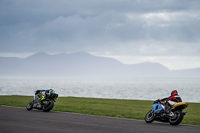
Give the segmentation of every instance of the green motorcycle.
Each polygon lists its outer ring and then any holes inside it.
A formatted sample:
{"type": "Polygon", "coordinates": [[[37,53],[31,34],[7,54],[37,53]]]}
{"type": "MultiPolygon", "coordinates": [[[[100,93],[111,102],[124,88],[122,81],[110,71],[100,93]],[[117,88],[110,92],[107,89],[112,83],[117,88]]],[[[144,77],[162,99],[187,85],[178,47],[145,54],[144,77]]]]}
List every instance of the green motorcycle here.
{"type": "Polygon", "coordinates": [[[58,96],[59,95],[54,92],[56,91],[53,91],[49,94],[48,95],[43,91],[39,91],[38,89],[35,93],[35,95],[34,100],[33,100],[27,104],[27,105],[26,109],[28,110],[32,110],[33,108],[36,109],[43,110],[45,112],[49,112],[54,106],[55,101],[56,103],[56,99],[58,96]],[[40,99],[39,96],[41,96],[41,93],[45,93],[45,94],[42,99],[43,100],[38,100],[40,99]]]}

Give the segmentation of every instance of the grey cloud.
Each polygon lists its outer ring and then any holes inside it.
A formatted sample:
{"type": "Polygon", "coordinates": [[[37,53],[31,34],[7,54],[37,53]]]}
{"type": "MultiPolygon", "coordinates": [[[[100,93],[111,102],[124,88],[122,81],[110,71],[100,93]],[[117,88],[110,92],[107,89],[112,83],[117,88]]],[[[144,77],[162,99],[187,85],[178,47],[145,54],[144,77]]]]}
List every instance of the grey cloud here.
{"type": "Polygon", "coordinates": [[[199,51],[200,47],[198,46],[200,35],[199,27],[200,19],[200,11],[198,7],[200,3],[199,1],[193,1],[185,0],[181,1],[167,0],[162,1],[158,0],[148,1],[150,0],[129,0],[125,1],[121,0],[102,1],[88,0],[83,0],[67,1],[63,0],[58,2],[46,0],[40,1],[36,0],[36,1],[13,0],[8,1],[2,0],[0,3],[0,37],[1,41],[0,46],[0,52],[35,52],[39,51],[52,52],[70,52],[79,51],[98,52],[102,53],[106,51],[112,53],[124,54],[155,55],[186,55],[199,55],[199,51]]]}

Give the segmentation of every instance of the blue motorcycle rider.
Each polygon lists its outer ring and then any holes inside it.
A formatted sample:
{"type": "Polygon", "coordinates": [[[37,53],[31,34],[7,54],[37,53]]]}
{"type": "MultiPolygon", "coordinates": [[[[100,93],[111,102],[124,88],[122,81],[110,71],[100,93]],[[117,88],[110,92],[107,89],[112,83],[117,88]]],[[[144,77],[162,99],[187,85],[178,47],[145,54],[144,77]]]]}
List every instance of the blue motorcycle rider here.
{"type": "Polygon", "coordinates": [[[170,96],[166,98],[161,99],[162,102],[165,102],[165,109],[164,109],[167,114],[171,113],[170,112],[170,108],[168,108],[174,105],[174,104],[178,102],[182,102],[182,100],[180,96],[178,95],[178,91],[177,90],[173,90],[171,93],[171,96],[170,96]]]}
{"type": "Polygon", "coordinates": [[[40,108],[41,106],[40,102],[44,100],[45,99],[47,95],[49,95],[53,93],[54,93],[56,92],[52,89],[48,89],[50,90],[36,90],[35,95],[34,103],[33,107],[37,107],[40,108]]]}

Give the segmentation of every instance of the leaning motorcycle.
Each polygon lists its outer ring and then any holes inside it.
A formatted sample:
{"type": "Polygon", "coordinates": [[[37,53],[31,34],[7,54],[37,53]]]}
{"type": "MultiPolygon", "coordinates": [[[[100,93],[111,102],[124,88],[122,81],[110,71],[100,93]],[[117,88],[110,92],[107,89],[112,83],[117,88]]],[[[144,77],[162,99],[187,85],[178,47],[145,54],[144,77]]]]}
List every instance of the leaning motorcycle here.
{"type": "Polygon", "coordinates": [[[184,113],[183,110],[188,107],[188,103],[179,102],[177,103],[172,101],[168,101],[171,106],[170,107],[170,113],[168,114],[164,111],[165,107],[165,105],[164,107],[165,102],[161,102],[161,100],[157,99],[159,100],[154,101],[153,106],[152,104],[153,109],[148,112],[145,117],[145,121],[148,123],[152,123],[154,120],[164,122],[168,122],[172,125],[176,125],[180,124],[183,119],[184,115],[188,114],[187,113],[186,110],[184,113]]]}
{"type": "Polygon", "coordinates": [[[37,90],[35,93],[34,101],[33,99],[29,104],[28,102],[26,109],[28,110],[32,110],[33,108],[36,109],[43,110],[45,112],[49,112],[54,106],[54,102],[56,102],[56,98],[58,97],[58,94],[54,93],[56,92],[49,94],[51,95],[45,95],[45,97],[42,101],[37,100],[37,98],[37,96],[39,92],[37,90]],[[37,101],[37,104],[36,101],[35,103],[36,99],[37,101]]]}

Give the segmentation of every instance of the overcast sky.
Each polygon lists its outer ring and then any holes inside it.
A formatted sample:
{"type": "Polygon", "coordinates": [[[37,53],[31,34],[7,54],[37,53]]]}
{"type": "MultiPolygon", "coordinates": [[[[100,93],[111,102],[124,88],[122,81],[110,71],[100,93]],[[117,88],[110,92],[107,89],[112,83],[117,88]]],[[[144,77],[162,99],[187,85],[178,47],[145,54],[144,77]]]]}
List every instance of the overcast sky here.
{"type": "Polygon", "coordinates": [[[38,52],[57,53],[69,53],[83,51],[96,55],[115,58],[126,64],[130,64],[144,62],[157,62],[162,64],[171,69],[182,69],[200,67],[200,0],[57,0],[0,0],[0,56],[24,56],[38,52]]]}

